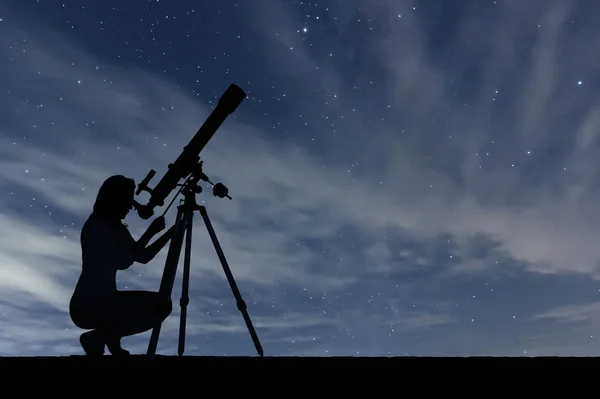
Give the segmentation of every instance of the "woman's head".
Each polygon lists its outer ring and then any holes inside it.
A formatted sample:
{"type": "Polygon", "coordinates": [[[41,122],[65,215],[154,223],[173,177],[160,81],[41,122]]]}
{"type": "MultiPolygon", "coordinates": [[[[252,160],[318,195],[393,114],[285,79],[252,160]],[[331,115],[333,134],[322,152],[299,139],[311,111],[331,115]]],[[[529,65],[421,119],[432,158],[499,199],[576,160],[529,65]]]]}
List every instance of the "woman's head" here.
{"type": "Polygon", "coordinates": [[[112,222],[119,222],[127,216],[128,212],[132,209],[134,202],[134,194],[136,185],[134,180],[121,175],[115,175],[106,179],[100,188],[94,205],[93,212],[95,215],[112,222]]]}

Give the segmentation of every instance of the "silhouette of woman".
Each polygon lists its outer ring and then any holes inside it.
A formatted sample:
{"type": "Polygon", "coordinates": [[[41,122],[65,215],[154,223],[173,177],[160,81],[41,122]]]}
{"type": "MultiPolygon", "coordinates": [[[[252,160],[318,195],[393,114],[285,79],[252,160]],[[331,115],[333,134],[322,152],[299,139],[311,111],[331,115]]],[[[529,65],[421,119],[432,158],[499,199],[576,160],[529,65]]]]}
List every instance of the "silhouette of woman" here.
{"type": "Polygon", "coordinates": [[[118,175],[108,178],[102,185],[98,193],[92,213],[84,224],[81,232],[82,262],[82,271],[71,299],[69,309],[71,318],[75,325],[82,329],[91,330],[83,333],[80,337],[80,343],[87,355],[103,355],[105,344],[112,355],[126,355],[130,353],[121,347],[121,338],[150,330],[164,321],[172,311],[172,300],[161,299],[158,292],[140,291],[118,291],[116,285],[116,271],[128,269],[134,262],[146,264],[153,259],[172,237],[174,228],[172,227],[152,244],[148,245],[153,236],[166,227],[162,215],[152,222],[147,230],[138,241],[134,240],[127,227],[122,221],[133,207],[134,201],[135,182],[131,179],[118,175]]]}

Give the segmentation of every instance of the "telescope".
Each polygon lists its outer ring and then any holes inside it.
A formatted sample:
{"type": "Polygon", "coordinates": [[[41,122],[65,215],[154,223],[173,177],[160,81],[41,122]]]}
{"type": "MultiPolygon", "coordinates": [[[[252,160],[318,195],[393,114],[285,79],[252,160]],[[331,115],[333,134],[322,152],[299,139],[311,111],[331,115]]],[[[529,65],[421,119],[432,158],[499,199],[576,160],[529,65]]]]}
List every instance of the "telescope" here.
{"type": "MultiPolygon", "coordinates": [[[[202,187],[197,184],[201,179],[213,185],[213,195],[222,198],[226,197],[231,200],[226,187],[222,183],[213,184],[202,170],[202,162],[198,156],[228,116],[233,113],[246,96],[245,92],[235,84],[231,84],[219,100],[215,108],[173,164],[169,164],[166,173],[153,190],[147,185],[157,172],[151,170],[139,184],[135,194],[139,195],[143,190],[151,194],[146,206],[134,200],[134,206],[142,220],[153,216],[155,207],[162,207],[166,199],[175,188],[180,187],[179,191],[164,212],[163,216],[179,194],[183,192],[183,199],[179,206],[163,274],[160,285],[159,294],[163,300],[170,300],[182,249],[185,241],[185,246],[182,289],[178,355],[183,355],[185,344],[185,335],[187,314],[191,253],[193,220],[195,211],[199,211],[216,252],[236,301],[237,308],[241,312],[255,347],[259,355],[263,357],[263,350],[258,337],[250,319],[245,302],[242,298],[228,264],[205,207],[196,203],[195,196],[202,192],[202,187]],[[183,183],[179,183],[181,179],[186,179],[183,183]]],[[[153,359],[157,348],[161,325],[153,328],[147,352],[148,358],[153,359]]]]}
{"type": "MultiPolygon", "coordinates": [[[[221,97],[215,108],[202,125],[174,163],[168,165],[168,169],[166,173],[153,190],[147,185],[156,174],[155,170],[150,170],[146,177],[139,183],[135,194],[139,195],[143,191],[149,192],[150,198],[145,206],[134,200],[134,206],[140,218],[148,219],[154,215],[154,208],[163,206],[165,200],[178,185],[179,181],[188,177],[196,168],[200,160],[199,154],[204,148],[228,116],[233,113],[244,99],[247,94],[235,84],[231,84],[221,97]]],[[[216,195],[222,192],[221,186],[216,186],[216,195]]],[[[211,182],[207,179],[202,179],[211,182]]]]}

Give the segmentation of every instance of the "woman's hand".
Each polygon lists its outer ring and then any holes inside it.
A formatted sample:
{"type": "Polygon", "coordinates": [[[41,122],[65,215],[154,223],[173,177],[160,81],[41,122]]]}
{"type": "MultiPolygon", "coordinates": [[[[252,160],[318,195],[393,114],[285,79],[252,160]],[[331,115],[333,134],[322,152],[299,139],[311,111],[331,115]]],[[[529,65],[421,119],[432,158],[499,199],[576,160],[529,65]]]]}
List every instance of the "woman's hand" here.
{"type": "Polygon", "coordinates": [[[151,222],[150,226],[148,227],[148,231],[150,231],[153,235],[158,233],[164,229],[165,227],[165,221],[164,216],[159,216],[151,222]]]}
{"type": "Polygon", "coordinates": [[[166,232],[166,236],[167,234],[171,239],[173,236],[175,231],[175,227],[177,226],[174,225],[172,226],[171,226],[169,230],[166,232]]]}

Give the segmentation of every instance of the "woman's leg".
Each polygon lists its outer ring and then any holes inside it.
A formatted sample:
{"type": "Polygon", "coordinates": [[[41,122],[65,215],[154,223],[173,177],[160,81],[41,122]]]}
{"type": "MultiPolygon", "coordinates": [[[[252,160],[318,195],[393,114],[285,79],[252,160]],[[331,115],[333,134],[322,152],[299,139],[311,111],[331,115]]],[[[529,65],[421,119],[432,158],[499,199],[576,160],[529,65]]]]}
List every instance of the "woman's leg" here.
{"type": "Polygon", "coordinates": [[[112,298],[107,307],[106,317],[101,326],[97,327],[106,338],[106,343],[111,353],[125,354],[125,352],[120,346],[120,341],[122,337],[138,334],[149,330],[161,324],[170,314],[172,310],[172,302],[161,300],[159,293],[146,291],[119,291],[112,298]]]}
{"type": "Polygon", "coordinates": [[[102,324],[103,316],[105,312],[102,307],[103,301],[96,298],[79,298],[75,296],[70,300],[69,310],[70,316],[75,325],[80,328],[86,330],[92,330],[83,333],[80,337],[80,343],[86,355],[91,356],[104,355],[105,341],[100,331],[94,329],[102,324]]]}
{"type": "Polygon", "coordinates": [[[119,346],[122,337],[133,335],[147,331],[159,325],[168,317],[172,310],[172,301],[163,301],[157,292],[141,291],[119,291],[107,297],[71,301],[70,311],[72,320],[80,328],[93,330],[82,334],[80,341],[87,354],[103,352],[105,343],[108,347],[110,352],[114,354],[129,354],[119,346]]]}

